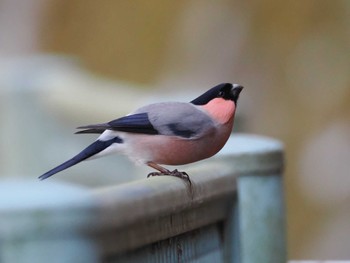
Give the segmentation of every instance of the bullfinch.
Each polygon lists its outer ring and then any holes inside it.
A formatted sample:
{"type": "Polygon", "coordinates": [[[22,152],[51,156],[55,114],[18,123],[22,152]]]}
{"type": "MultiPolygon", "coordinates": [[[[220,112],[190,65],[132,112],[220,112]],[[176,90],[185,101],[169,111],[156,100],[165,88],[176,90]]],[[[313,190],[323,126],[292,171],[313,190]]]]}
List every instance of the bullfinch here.
{"type": "Polygon", "coordinates": [[[189,179],[187,173],[176,170],[171,171],[160,165],[182,165],[208,158],[216,154],[226,143],[232,131],[237,102],[243,87],[237,84],[223,83],[210,89],[200,96],[188,103],[184,102],[167,102],[151,104],[140,108],[125,116],[106,123],[81,126],[76,134],[100,134],[96,141],[72,158],[40,176],[39,179],[43,180],[82,161],[95,158],[114,153],[123,153],[136,163],[146,164],[158,171],[149,174],[148,176],[165,175],[170,175],[189,179]]]}

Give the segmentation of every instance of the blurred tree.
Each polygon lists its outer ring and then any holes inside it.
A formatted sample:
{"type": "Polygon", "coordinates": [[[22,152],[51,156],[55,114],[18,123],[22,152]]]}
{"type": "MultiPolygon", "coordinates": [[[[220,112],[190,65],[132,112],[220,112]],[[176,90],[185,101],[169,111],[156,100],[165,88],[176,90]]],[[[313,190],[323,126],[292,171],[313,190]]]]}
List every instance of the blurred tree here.
{"type": "Polygon", "coordinates": [[[105,0],[101,1],[85,0],[64,0],[60,1],[52,1],[47,17],[47,22],[42,32],[43,46],[46,51],[63,53],[79,57],[89,69],[108,77],[144,83],[149,83],[154,81],[156,74],[163,65],[164,52],[167,40],[178,14],[182,7],[184,1],[171,1],[165,2],[161,0],[144,1],[140,0],[134,1],[111,1],[105,0]]]}

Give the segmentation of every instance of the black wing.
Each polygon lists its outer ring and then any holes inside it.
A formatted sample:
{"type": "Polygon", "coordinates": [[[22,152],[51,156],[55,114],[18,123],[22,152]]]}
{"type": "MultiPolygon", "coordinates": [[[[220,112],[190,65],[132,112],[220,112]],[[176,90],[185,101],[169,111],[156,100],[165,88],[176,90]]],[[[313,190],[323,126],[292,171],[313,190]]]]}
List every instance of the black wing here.
{"type": "Polygon", "coordinates": [[[125,132],[136,133],[149,134],[154,135],[159,133],[154,127],[150,121],[147,113],[137,113],[139,114],[128,115],[124,117],[102,124],[97,124],[78,127],[78,129],[84,129],[84,130],[76,132],[76,134],[93,133],[101,133],[106,130],[112,130],[125,132]]]}

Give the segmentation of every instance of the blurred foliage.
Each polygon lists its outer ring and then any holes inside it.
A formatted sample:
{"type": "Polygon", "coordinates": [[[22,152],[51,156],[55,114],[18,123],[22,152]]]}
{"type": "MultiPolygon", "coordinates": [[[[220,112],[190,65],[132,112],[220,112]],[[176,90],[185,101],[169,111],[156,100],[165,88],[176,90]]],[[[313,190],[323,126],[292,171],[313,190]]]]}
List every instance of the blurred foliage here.
{"type": "Polygon", "coordinates": [[[183,7],[183,1],[170,1],[165,4],[163,0],[141,1],[108,1],[78,0],[72,1],[65,0],[61,1],[52,1],[45,25],[42,32],[43,44],[44,49],[51,52],[67,53],[81,58],[89,69],[109,77],[140,82],[152,82],[163,63],[166,43],[178,13],[183,7]]]}

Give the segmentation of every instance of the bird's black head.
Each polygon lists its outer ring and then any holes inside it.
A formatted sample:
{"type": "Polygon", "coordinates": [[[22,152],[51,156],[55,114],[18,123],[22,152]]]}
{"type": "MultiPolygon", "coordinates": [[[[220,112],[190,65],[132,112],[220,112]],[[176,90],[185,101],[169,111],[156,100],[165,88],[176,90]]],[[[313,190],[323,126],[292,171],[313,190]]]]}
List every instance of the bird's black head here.
{"type": "Polygon", "coordinates": [[[190,102],[195,105],[204,105],[208,103],[210,101],[215,98],[222,98],[226,100],[232,100],[236,104],[239,97],[240,92],[242,91],[243,87],[237,84],[226,83],[222,83],[212,88],[200,96],[190,102]]]}

